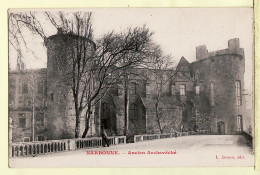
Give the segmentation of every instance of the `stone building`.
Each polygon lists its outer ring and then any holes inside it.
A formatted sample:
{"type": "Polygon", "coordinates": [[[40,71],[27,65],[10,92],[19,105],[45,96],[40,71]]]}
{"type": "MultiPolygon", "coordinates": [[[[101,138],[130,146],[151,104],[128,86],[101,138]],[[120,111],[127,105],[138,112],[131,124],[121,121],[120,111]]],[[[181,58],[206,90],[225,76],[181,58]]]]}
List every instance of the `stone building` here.
{"type": "MultiPolygon", "coordinates": [[[[205,46],[200,46],[196,48],[196,61],[189,63],[183,56],[180,60],[174,73],[169,82],[164,85],[163,90],[163,97],[159,103],[163,104],[161,110],[167,113],[162,117],[160,122],[165,128],[164,132],[180,131],[180,129],[198,131],[219,134],[237,134],[252,127],[253,115],[249,113],[246,107],[244,92],[244,81],[245,63],[244,50],[239,45],[239,39],[232,39],[228,41],[228,48],[223,50],[208,52],[205,46]],[[247,124],[251,121],[250,125],[247,124]]],[[[156,133],[160,132],[158,128],[158,118],[155,117],[155,108],[156,101],[153,96],[157,93],[152,89],[156,86],[152,73],[144,80],[137,80],[133,78],[131,82],[134,86],[133,94],[130,95],[129,131],[135,134],[152,133],[156,133]]],[[[112,104],[110,110],[114,108],[119,112],[110,115],[111,122],[116,119],[117,127],[108,128],[118,135],[123,134],[125,119],[122,110],[124,107],[124,99],[121,95],[111,94],[110,102],[106,101],[105,104],[112,104]]],[[[135,70],[142,74],[146,70],[135,70]]]]}
{"type": "Polygon", "coordinates": [[[39,141],[46,140],[46,128],[47,94],[47,88],[46,69],[33,69],[29,70],[24,69],[24,65],[19,57],[18,59],[17,70],[9,72],[9,97],[8,95],[10,125],[9,130],[10,134],[11,132],[10,139],[11,142],[18,142],[39,141]]]}
{"type": "MultiPolygon", "coordinates": [[[[104,127],[107,131],[109,135],[125,135],[125,126],[128,126],[128,134],[139,134],[182,131],[187,130],[215,134],[237,134],[249,129],[252,133],[253,121],[253,115],[246,110],[245,97],[243,93],[244,87],[245,58],[243,49],[239,45],[239,39],[229,39],[227,49],[212,52],[208,52],[206,46],[200,46],[196,48],[196,61],[189,63],[183,56],[180,60],[171,77],[166,77],[170,80],[163,85],[161,97],[159,101],[156,98],[156,83],[154,79],[154,74],[145,69],[133,69],[136,73],[144,75],[145,78],[133,76],[130,76],[128,80],[128,99],[126,104],[123,84],[119,83],[108,92],[106,96],[90,111],[92,111],[88,136],[99,136],[100,128],[104,127]],[[129,116],[126,123],[125,112],[126,110],[129,116]]],[[[35,114],[40,113],[44,128],[41,130],[35,129],[35,138],[42,139],[60,139],[73,138],[75,130],[75,113],[73,107],[73,98],[66,89],[66,84],[61,82],[64,66],[60,63],[66,63],[70,55],[68,47],[72,44],[65,34],[57,34],[49,38],[49,43],[47,46],[47,68],[38,70],[19,70],[8,73],[10,81],[9,85],[10,115],[13,120],[13,141],[25,141],[27,136],[32,140],[32,129],[28,129],[32,126],[32,101],[32,93],[27,92],[25,87],[18,83],[31,84],[26,80],[25,82],[24,78],[34,76],[35,82],[40,83],[36,87],[34,95],[40,98],[41,105],[35,101],[35,114]],[[21,88],[24,88],[23,93],[19,93],[21,88]]],[[[85,121],[82,115],[81,126],[81,133],[83,132],[85,121]]],[[[95,48],[95,43],[92,43],[92,47],[95,48]]],[[[35,123],[39,120],[35,118],[35,123]]]]}

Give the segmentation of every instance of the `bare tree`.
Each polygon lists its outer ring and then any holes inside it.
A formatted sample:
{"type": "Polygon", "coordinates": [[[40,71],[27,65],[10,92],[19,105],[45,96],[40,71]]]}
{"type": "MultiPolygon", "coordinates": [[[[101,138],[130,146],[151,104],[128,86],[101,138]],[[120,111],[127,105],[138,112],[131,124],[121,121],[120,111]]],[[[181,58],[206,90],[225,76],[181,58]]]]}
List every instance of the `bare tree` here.
{"type": "Polygon", "coordinates": [[[169,96],[169,94],[165,94],[164,90],[166,85],[169,86],[169,85],[174,79],[176,72],[175,68],[174,67],[174,63],[172,57],[169,55],[163,55],[161,50],[159,46],[158,45],[154,45],[154,50],[156,51],[153,57],[150,58],[148,63],[146,64],[148,69],[148,74],[147,74],[151,79],[151,76],[154,80],[155,84],[153,87],[154,95],[152,98],[155,102],[155,115],[159,130],[161,133],[165,130],[166,126],[170,123],[164,124],[167,120],[164,118],[170,115],[169,111],[172,111],[167,109],[163,103],[165,96],[169,96]]]}
{"type": "MultiPolygon", "coordinates": [[[[91,110],[114,84],[118,81],[121,76],[125,74],[127,69],[136,65],[140,62],[148,57],[150,53],[149,48],[152,33],[144,26],[142,27],[130,28],[124,32],[116,33],[113,31],[94,41],[92,25],[92,13],[82,13],[84,12],[69,13],[59,12],[55,13],[45,12],[42,14],[50,24],[63,34],[67,34],[71,38],[71,42],[69,54],[71,59],[65,61],[60,61],[58,66],[61,68],[64,75],[62,81],[66,82],[67,89],[72,93],[74,100],[74,105],[76,117],[75,130],[75,138],[79,138],[80,117],[85,110],[85,129],[81,137],[86,137],[89,127],[89,123],[91,114],[91,110]]],[[[16,13],[9,14],[9,34],[12,36],[9,41],[18,51],[21,47],[21,43],[27,44],[25,38],[26,38],[21,29],[25,27],[28,30],[33,34],[36,34],[41,37],[46,45],[48,45],[48,36],[46,30],[34,12],[16,13]]]]}

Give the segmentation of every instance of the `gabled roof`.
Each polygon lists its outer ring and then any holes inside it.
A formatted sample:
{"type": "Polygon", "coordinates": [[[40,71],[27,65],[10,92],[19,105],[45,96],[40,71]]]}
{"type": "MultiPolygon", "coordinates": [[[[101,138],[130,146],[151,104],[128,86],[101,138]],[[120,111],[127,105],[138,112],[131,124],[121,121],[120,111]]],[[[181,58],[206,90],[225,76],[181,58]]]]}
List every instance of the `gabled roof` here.
{"type": "Polygon", "coordinates": [[[179,62],[177,66],[177,71],[190,71],[191,70],[191,66],[189,62],[183,57],[182,57],[179,62]]]}
{"type": "Polygon", "coordinates": [[[175,81],[190,81],[190,79],[193,75],[193,71],[190,63],[183,57],[182,57],[179,62],[177,66],[176,71],[175,81]]]}

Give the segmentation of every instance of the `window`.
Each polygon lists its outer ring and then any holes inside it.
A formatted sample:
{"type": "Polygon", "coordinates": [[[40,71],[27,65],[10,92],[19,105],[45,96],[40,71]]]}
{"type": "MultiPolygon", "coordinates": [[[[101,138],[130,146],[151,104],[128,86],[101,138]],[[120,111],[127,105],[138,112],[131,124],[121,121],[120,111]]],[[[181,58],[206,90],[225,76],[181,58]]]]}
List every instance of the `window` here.
{"type": "Polygon", "coordinates": [[[179,89],[180,87],[180,95],[184,96],[186,93],[186,89],[185,85],[180,85],[179,89]]]}
{"type": "Polygon", "coordinates": [[[22,128],[26,128],[26,119],[25,114],[21,113],[19,115],[18,113],[19,123],[19,127],[22,128]]]}
{"type": "Polygon", "coordinates": [[[19,81],[18,84],[18,93],[20,93],[21,95],[22,91],[22,82],[19,81]]]}
{"type": "Polygon", "coordinates": [[[132,83],[130,84],[129,93],[131,95],[136,95],[137,93],[137,87],[136,83],[132,83]]]}
{"type": "Polygon", "coordinates": [[[236,81],[235,84],[236,98],[236,104],[237,106],[241,106],[242,105],[241,98],[241,85],[240,81],[236,81]]]}
{"type": "Polygon", "coordinates": [[[171,84],[171,95],[175,95],[175,85],[173,84],[171,84]]]}
{"type": "Polygon", "coordinates": [[[37,112],[36,115],[35,120],[36,126],[40,128],[40,127],[44,127],[44,113],[40,112],[37,112]]]}
{"type": "Polygon", "coordinates": [[[242,127],[243,125],[242,121],[242,117],[243,116],[239,115],[237,117],[237,131],[239,132],[243,131],[242,127]]]}
{"type": "Polygon", "coordinates": [[[27,106],[30,107],[31,107],[31,101],[27,101],[27,106]]]}
{"type": "Polygon", "coordinates": [[[200,86],[197,85],[195,88],[196,95],[199,95],[200,93],[200,86]]]}
{"type": "Polygon", "coordinates": [[[130,114],[129,119],[133,120],[138,118],[137,105],[134,103],[130,105],[130,114]]]}
{"type": "Polygon", "coordinates": [[[211,82],[210,85],[210,98],[211,106],[215,106],[215,102],[214,91],[214,83],[211,82]]]}
{"type": "Polygon", "coordinates": [[[29,83],[25,82],[23,83],[22,84],[22,89],[23,93],[28,93],[28,84],[29,83]]]}
{"type": "Polygon", "coordinates": [[[24,137],[23,140],[23,142],[30,142],[30,137],[24,137]]]}
{"type": "Polygon", "coordinates": [[[50,93],[50,98],[52,102],[54,99],[54,93],[50,93]]]}
{"type": "Polygon", "coordinates": [[[37,141],[44,141],[44,136],[37,136],[37,141]]]}
{"type": "Polygon", "coordinates": [[[37,85],[37,92],[38,94],[42,94],[44,91],[44,84],[42,82],[38,82],[37,85]]]}
{"type": "Polygon", "coordinates": [[[22,96],[18,97],[18,101],[20,105],[21,104],[24,102],[24,98],[25,97],[22,96]]]}
{"type": "Polygon", "coordinates": [[[146,97],[149,97],[150,93],[150,83],[146,83],[146,97]]]}

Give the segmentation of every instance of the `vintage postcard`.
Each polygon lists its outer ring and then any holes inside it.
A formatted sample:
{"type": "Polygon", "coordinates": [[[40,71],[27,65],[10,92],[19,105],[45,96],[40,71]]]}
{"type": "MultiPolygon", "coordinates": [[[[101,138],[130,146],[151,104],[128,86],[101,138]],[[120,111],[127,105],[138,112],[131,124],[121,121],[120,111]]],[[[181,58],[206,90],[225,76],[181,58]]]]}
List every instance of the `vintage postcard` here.
{"type": "Polygon", "coordinates": [[[86,9],[9,9],[8,14],[9,76],[8,92],[9,118],[9,164],[10,168],[69,167],[182,167],[188,166],[199,167],[239,166],[254,167],[254,44],[253,8],[248,8],[90,8],[86,9]]]}

